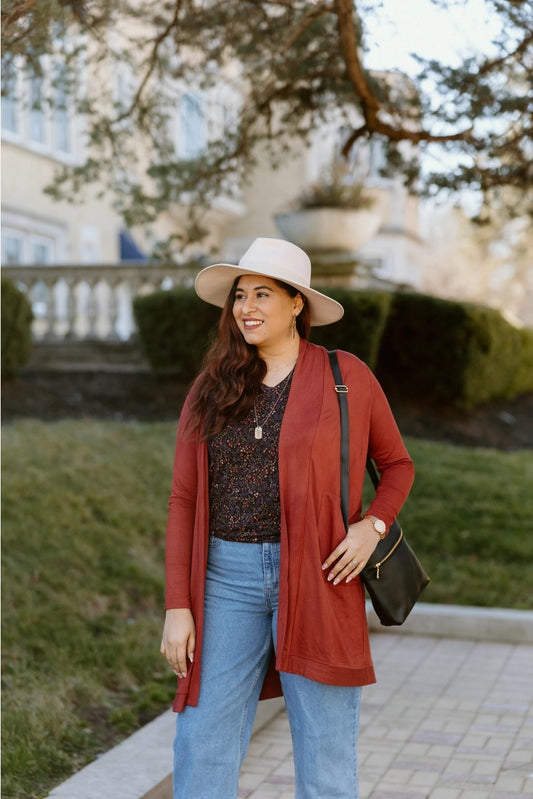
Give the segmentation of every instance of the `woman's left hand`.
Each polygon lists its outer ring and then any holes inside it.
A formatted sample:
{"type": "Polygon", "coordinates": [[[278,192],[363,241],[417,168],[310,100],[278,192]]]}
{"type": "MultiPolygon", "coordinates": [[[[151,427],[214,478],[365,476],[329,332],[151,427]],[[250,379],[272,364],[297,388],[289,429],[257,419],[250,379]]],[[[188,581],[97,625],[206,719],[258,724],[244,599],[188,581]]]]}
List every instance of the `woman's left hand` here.
{"type": "Polygon", "coordinates": [[[379,536],[374,529],[372,522],[366,518],[349,526],[346,536],[343,540],[331,553],[322,565],[322,570],[332,569],[327,576],[328,581],[333,581],[333,585],[338,585],[343,579],[348,583],[362,571],[379,541],[379,536]]]}

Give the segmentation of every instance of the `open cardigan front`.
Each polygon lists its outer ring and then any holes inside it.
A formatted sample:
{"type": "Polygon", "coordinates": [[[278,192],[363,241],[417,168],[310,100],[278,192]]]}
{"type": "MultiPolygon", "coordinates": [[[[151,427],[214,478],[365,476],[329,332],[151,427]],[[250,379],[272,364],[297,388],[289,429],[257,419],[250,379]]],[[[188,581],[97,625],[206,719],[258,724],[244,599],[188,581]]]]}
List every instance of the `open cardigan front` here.
{"type": "MultiPolygon", "coordinates": [[[[340,508],[340,423],[338,402],[326,349],[302,340],[280,433],[279,450],[279,475],[281,510],[280,581],[276,655],[266,676],[261,698],[282,695],[278,671],[295,673],[320,682],[337,685],[364,685],[375,681],[366,620],[363,586],[359,578],[333,587],[320,565],[346,535],[340,508]]],[[[167,531],[166,576],[166,608],[190,608],[195,621],[197,638],[195,658],[186,678],[180,679],[173,709],[179,712],[186,704],[197,705],[200,688],[204,591],[209,535],[208,449],[197,432],[188,433],[189,405],[194,386],[184,405],[178,428],[167,531]]],[[[360,520],[367,451],[375,461],[381,476],[379,487],[367,511],[386,522],[387,528],[396,517],[410,489],[415,472],[382,389],[368,367],[354,355],[339,351],[339,362],[348,393],[350,428],[350,523],[360,520]]]]}

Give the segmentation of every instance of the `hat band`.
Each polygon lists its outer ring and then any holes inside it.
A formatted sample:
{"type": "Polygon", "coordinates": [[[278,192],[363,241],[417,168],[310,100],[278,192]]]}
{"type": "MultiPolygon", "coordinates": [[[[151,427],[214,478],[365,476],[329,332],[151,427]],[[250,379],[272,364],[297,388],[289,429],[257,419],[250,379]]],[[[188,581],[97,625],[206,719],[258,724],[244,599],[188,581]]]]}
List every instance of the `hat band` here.
{"type": "Polygon", "coordinates": [[[292,283],[305,288],[310,288],[310,267],[308,270],[308,275],[304,276],[300,272],[296,272],[290,269],[285,269],[281,273],[279,268],[273,269],[271,262],[254,259],[250,262],[246,263],[246,258],[242,258],[239,262],[239,267],[243,269],[249,269],[254,272],[280,280],[288,283],[292,283]]]}

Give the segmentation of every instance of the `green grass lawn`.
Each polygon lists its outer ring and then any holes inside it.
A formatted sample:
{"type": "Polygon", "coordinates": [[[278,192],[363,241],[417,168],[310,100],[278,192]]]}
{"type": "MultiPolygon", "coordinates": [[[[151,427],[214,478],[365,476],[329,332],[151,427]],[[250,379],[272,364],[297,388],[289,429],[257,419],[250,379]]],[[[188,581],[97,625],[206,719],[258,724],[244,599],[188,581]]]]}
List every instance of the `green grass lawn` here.
{"type": "MultiPolygon", "coordinates": [[[[3,777],[2,796],[6,799],[36,799],[45,795],[53,786],[170,705],[176,680],[159,653],[163,600],[164,534],[176,425],[97,422],[88,420],[52,423],[18,422],[3,428],[3,777]]],[[[433,580],[423,596],[424,601],[533,609],[533,538],[528,527],[533,514],[533,452],[502,453],[494,450],[469,449],[409,439],[407,443],[417,468],[415,487],[400,517],[407,536],[433,580]]]]}

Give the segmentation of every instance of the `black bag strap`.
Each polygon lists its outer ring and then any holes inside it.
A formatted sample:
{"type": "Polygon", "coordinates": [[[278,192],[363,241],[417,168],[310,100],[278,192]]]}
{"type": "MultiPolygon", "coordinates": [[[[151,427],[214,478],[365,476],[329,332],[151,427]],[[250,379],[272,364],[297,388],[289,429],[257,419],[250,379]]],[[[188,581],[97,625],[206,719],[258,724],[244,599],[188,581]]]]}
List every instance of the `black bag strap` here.
{"type": "Polygon", "coordinates": [[[367,457],[366,468],[375,489],[377,489],[379,482],[379,477],[376,469],[374,463],[370,457],[367,457]]]}
{"type": "MultiPolygon", "coordinates": [[[[348,387],[343,383],[342,376],[336,350],[329,350],[328,355],[335,382],[335,389],[339,402],[341,427],[341,509],[346,529],[348,529],[349,487],[349,429],[348,408],[347,399],[348,387]]],[[[379,483],[379,478],[373,462],[368,455],[366,463],[366,467],[374,487],[376,489],[379,483]]]]}
{"type": "Polygon", "coordinates": [[[341,444],[340,448],[341,468],[341,506],[342,514],[346,530],[348,529],[349,513],[349,438],[348,412],[347,399],[348,387],[343,384],[336,350],[330,350],[328,354],[335,382],[335,389],[339,402],[341,426],[341,444]]]}

